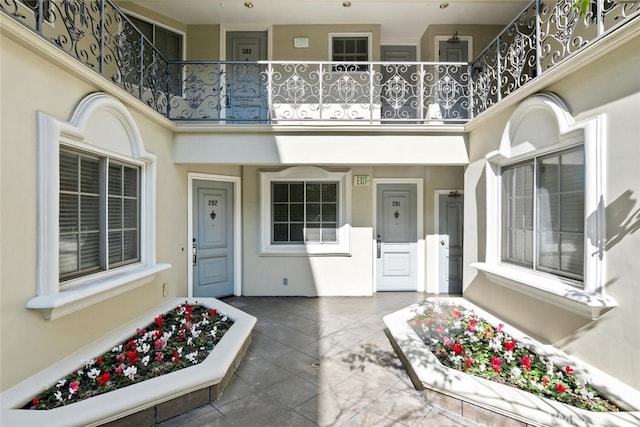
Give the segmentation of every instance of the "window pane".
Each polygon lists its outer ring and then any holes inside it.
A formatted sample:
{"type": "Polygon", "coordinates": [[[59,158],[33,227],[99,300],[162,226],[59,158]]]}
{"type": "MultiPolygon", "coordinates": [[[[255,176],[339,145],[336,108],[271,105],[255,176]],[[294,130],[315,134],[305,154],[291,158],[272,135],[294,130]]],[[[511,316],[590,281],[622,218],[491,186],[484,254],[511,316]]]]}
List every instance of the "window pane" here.
{"type": "Polygon", "coordinates": [[[119,165],[111,163],[109,166],[109,175],[108,179],[109,193],[111,195],[122,195],[122,167],[119,165]]]}
{"type": "Polygon", "coordinates": [[[303,224],[291,224],[290,227],[290,241],[293,242],[302,242],[304,241],[303,234],[303,224]]]}
{"type": "Polygon", "coordinates": [[[127,228],[138,228],[138,203],[137,199],[125,199],[124,202],[124,215],[123,213],[124,227],[127,228]]]}
{"type": "Polygon", "coordinates": [[[584,229],[584,192],[561,195],[560,200],[561,208],[560,227],[560,231],[583,233],[584,229]]]}
{"type": "Polygon", "coordinates": [[[99,231],[100,227],[100,219],[99,196],[81,196],[80,203],[80,230],[85,232],[88,231],[99,231]]]}
{"type": "Polygon", "coordinates": [[[584,150],[578,150],[562,154],[561,159],[562,166],[561,173],[561,191],[566,192],[573,191],[584,192],[585,178],[585,169],[584,150]]]}
{"type": "Polygon", "coordinates": [[[301,182],[300,184],[290,184],[290,202],[296,202],[303,203],[304,201],[304,186],[301,182]]]}
{"type": "Polygon", "coordinates": [[[95,232],[96,233],[82,233],[80,236],[80,269],[83,270],[91,269],[100,267],[99,233],[95,232]]]}
{"type": "Polygon", "coordinates": [[[336,202],[337,200],[337,184],[335,183],[325,183],[327,184],[322,184],[322,201],[325,202],[336,202]]]}
{"type": "Polygon", "coordinates": [[[288,202],[288,184],[278,183],[273,183],[272,186],[273,196],[272,194],[273,202],[288,202]]]}
{"type": "Polygon", "coordinates": [[[139,186],[138,183],[138,179],[139,169],[125,166],[124,169],[124,196],[133,197],[138,197],[138,190],[139,186]]]}
{"type": "Polygon", "coordinates": [[[123,255],[124,261],[137,261],[139,257],[138,252],[138,235],[137,230],[130,230],[124,232],[124,240],[123,255]]]}
{"type": "Polygon", "coordinates": [[[286,242],[289,240],[288,231],[288,224],[274,224],[273,227],[273,242],[286,242]]]}
{"type": "Polygon", "coordinates": [[[98,194],[100,186],[99,170],[100,162],[98,159],[88,158],[84,156],[80,158],[81,188],[81,192],[88,193],[98,194]]]}
{"type": "Polygon", "coordinates": [[[323,203],[322,208],[322,219],[323,223],[326,222],[336,222],[337,218],[337,205],[334,203],[323,203]]]}
{"type": "Polygon", "coordinates": [[[122,231],[116,231],[114,232],[110,232],[108,241],[109,247],[109,264],[111,265],[122,261],[122,251],[123,247],[122,236],[122,231]]]}
{"type": "Polygon", "coordinates": [[[320,225],[317,223],[309,223],[311,224],[307,224],[306,233],[306,241],[311,242],[320,242],[320,225]]]}
{"type": "Polygon", "coordinates": [[[336,224],[334,223],[330,223],[328,224],[324,224],[324,226],[322,230],[322,241],[327,242],[336,242],[337,240],[337,231],[336,224]]]}
{"type": "Polygon", "coordinates": [[[286,204],[278,203],[273,205],[273,221],[278,222],[285,222],[289,220],[288,211],[288,205],[286,204]]]}
{"type": "Polygon", "coordinates": [[[123,225],[122,216],[123,218],[122,199],[115,197],[109,197],[108,206],[109,211],[108,214],[108,225],[110,230],[117,229],[121,229],[123,225]]]}
{"type": "Polygon", "coordinates": [[[308,222],[319,221],[320,219],[320,206],[322,206],[318,203],[311,203],[306,205],[306,219],[308,222]]]}
{"type": "Polygon", "coordinates": [[[79,159],[78,155],[60,150],[60,164],[59,168],[60,178],[60,191],[69,191],[78,192],[78,165],[79,159]]]}
{"type": "Polygon", "coordinates": [[[318,202],[320,201],[321,193],[321,185],[319,184],[308,183],[306,186],[306,201],[309,202],[318,202]]]}
{"type": "Polygon", "coordinates": [[[78,197],[74,194],[60,194],[59,211],[59,227],[61,233],[72,232],[78,232],[78,197]]]}
{"type": "Polygon", "coordinates": [[[560,260],[560,270],[582,277],[583,275],[584,256],[583,255],[584,239],[582,235],[560,234],[561,249],[560,260]]]}
{"type": "Polygon", "coordinates": [[[59,241],[59,270],[60,275],[63,275],[74,272],[78,270],[78,234],[64,235],[61,234],[59,241]]]}

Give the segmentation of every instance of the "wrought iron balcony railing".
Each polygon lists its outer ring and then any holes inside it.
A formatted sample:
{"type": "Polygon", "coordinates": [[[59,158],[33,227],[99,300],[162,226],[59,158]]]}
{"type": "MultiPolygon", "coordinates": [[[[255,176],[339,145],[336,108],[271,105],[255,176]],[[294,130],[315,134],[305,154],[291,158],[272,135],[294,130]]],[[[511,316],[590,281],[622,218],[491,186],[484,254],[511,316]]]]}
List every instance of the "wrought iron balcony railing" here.
{"type": "Polygon", "coordinates": [[[573,7],[574,0],[534,1],[506,27],[490,45],[471,63],[385,63],[379,62],[351,63],[271,61],[257,62],[197,61],[168,61],[110,0],[0,0],[0,11],[33,30],[70,55],[102,75],[168,118],[178,121],[203,121],[217,123],[348,124],[370,124],[464,123],[486,110],[534,79],[550,70],[582,48],[640,16],[640,2],[629,0],[594,0],[588,13],[582,14],[573,7]]]}

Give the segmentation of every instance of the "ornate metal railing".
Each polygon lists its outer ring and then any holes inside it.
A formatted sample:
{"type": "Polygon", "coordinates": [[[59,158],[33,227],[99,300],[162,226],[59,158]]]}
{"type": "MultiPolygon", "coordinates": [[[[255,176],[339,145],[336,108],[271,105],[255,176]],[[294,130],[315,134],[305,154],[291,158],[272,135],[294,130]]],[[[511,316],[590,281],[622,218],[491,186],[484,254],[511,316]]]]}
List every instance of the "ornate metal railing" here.
{"type": "Polygon", "coordinates": [[[379,123],[454,122],[467,121],[470,117],[471,108],[469,63],[387,63],[375,62],[342,64],[335,62],[289,62],[269,61],[254,63],[207,61],[171,63],[183,80],[171,83],[173,87],[182,87],[182,93],[172,94],[169,103],[169,117],[173,120],[202,120],[229,123],[265,122],[294,124],[355,122],[362,123],[379,123]]]}
{"type": "Polygon", "coordinates": [[[631,20],[640,16],[640,1],[626,0],[593,0],[588,13],[582,14],[574,5],[574,0],[564,0],[550,1],[534,0],[523,12],[516,17],[472,63],[473,109],[473,117],[486,110],[537,77],[544,74],[569,57],[592,42],[603,37],[631,20]]]}
{"type": "Polygon", "coordinates": [[[168,118],[178,121],[205,121],[219,123],[284,123],[291,124],[314,123],[388,123],[405,124],[428,123],[463,123],[483,112],[534,79],[547,72],[590,43],[605,36],[640,15],[640,1],[624,0],[593,0],[590,10],[585,14],[578,12],[572,0],[543,1],[535,0],[503,30],[493,42],[471,63],[351,63],[266,61],[262,62],[192,61],[169,62],[110,0],[0,0],[0,11],[39,34],[64,51],[122,88],[168,118]]]}

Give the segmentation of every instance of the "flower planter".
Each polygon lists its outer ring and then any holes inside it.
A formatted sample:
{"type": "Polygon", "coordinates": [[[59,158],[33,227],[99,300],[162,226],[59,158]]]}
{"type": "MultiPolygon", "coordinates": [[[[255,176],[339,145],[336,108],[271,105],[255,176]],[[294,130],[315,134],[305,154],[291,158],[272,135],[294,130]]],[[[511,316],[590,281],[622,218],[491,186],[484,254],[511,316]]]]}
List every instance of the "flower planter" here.
{"type": "Polygon", "coordinates": [[[256,322],[254,317],[213,298],[194,299],[176,298],[126,324],[42,371],[0,394],[1,404],[0,424],[4,426],[94,426],[109,423],[140,426],[151,425],[212,401],[219,397],[239,364],[250,342],[251,333],[256,322]],[[98,356],[129,337],[141,328],[153,321],[158,314],[172,309],[185,301],[214,309],[227,315],[234,323],[203,362],[180,370],[122,388],[65,406],[48,410],[35,410],[19,409],[28,401],[46,387],[81,366],[82,361],[98,356]]]}
{"type": "MultiPolygon", "coordinates": [[[[640,426],[640,392],[552,346],[542,344],[506,324],[503,331],[517,340],[528,344],[533,351],[548,358],[558,366],[570,365],[575,367],[575,371],[591,379],[590,384],[609,400],[621,408],[622,412],[592,412],[549,399],[509,386],[478,377],[444,366],[429,349],[408,322],[424,309],[424,303],[418,303],[384,317],[392,343],[417,389],[425,390],[427,403],[479,424],[496,425],[512,422],[535,426],[574,426],[578,425],[601,426],[640,426]]],[[[429,298],[427,302],[439,300],[457,304],[473,310],[481,317],[494,326],[505,323],[462,298],[429,298]]]]}

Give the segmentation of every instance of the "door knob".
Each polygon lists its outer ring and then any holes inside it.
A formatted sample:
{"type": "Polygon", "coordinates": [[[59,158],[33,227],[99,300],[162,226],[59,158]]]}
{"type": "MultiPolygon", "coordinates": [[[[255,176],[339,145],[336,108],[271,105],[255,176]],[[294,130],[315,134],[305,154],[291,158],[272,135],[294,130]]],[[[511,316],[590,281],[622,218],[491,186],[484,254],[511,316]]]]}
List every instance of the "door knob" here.
{"type": "Polygon", "coordinates": [[[443,247],[445,244],[445,240],[441,240],[440,243],[443,247]]]}

